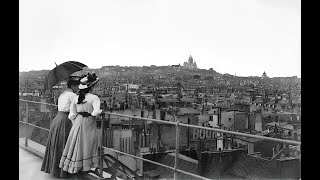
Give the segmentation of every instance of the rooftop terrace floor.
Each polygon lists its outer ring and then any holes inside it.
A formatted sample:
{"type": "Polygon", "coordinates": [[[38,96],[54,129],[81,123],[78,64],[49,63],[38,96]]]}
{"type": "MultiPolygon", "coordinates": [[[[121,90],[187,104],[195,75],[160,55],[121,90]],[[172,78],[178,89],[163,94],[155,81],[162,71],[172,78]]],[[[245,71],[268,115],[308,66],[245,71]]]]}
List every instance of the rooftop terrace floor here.
{"type": "Polygon", "coordinates": [[[19,179],[28,180],[35,180],[54,179],[58,179],[51,175],[43,172],[39,169],[41,169],[42,162],[42,158],[41,158],[30,152],[20,147],[19,148],[19,179]]]}
{"type": "MultiPolygon", "coordinates": [[[[72,179],[76,179],[74,177],[66,178],[57,178],[53,176],[42,171],[41,172],[41,167],[45,150],[45,146],[44,146],[33,141],[29,139],[28,142],[28,147],[25,146],[25,138],[19,138],[19,179],[24,180],[53,180],[57,179],[62,180],[68,179],[68,180],[72,179]]],[[[92,180],[98,180],[99,178],[90,172],[89,174],[85,176],[85,179],[92,180]]],[[[111,176],[112,175],[105,172],[103,172],[103,177],[106,178],[110,178],[111,176]]],[[[118,180],[122,180],[122,179],[117,177],[118,180]]]]}

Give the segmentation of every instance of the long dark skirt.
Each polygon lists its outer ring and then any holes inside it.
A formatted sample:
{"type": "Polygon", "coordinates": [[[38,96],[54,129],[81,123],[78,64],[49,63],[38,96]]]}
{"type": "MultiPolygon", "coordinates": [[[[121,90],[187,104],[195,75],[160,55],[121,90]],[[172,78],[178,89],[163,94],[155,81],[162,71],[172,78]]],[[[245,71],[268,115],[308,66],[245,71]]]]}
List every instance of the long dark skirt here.
{"type": "Polygon", "coordinates": [[[48,137],[46,149],[41,169],[41,171],[43,171],[57,177],[68,177],[71,175],[67,172],[62,170],[59,166],[60,161],[63,151],[65,145],[71,128],[72,127],[72,123],[70,119],[68,119],[68,113],[66,112],[60,112],[60,110],[54,119],[53,119],[50,127],[50,131],[48,137]]]}

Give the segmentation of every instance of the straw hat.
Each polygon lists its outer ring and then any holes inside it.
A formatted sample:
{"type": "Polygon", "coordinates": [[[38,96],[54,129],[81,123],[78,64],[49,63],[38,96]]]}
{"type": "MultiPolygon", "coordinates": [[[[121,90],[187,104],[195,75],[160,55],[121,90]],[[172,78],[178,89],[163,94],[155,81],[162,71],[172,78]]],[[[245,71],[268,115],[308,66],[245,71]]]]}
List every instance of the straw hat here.
{"type": "Polygon", "coordinates": [[[79,87],[80,91],[82,89],[86,89],[91,87],[95,85],[99,80],[99,79],[96,75],[95,73],[90,74],[89,72],[87,75],[83,75],[80,80],[80,84],[79,87]]]}

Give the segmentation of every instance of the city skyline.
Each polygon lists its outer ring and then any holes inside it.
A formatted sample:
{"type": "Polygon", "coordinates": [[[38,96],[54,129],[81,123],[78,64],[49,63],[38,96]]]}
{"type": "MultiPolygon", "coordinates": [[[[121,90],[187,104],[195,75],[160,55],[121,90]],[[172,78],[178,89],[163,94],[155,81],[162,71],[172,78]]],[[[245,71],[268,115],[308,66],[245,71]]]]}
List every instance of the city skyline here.
{"type": "Polygon", "coordinates": [[[283,77],[294,76],[301,77],[301,1],[290,1],[286,0],[274,1],[195,1],[107,1],[96,1],[88,3],[82,1],[68,2],[64,1],[46,2],[33,0],[31,1],[20,1],[19,14],[19,71],[44,70],[49,70],[55,67],[55,63],[60,64],[66,61],[78,61],[86,64],[90,68],[98,68],[111,65],[130,66],[149,66],[153,65],[160,66],[183,64],[191,54],[199,69],[207,69],[211,68],[222,74],[226,73],[239,76],[260,76],[265,71],[269,77],[283,77]]]}

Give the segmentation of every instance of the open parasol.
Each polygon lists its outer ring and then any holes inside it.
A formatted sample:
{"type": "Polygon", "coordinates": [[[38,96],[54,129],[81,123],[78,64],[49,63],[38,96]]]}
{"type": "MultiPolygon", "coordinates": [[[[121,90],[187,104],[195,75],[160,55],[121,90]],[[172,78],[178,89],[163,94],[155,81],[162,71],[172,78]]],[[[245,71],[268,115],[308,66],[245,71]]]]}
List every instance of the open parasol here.
{"type": "Polygon", "coordinates": [[[57,66],[49,72],[45,79],[44,90],[45,91],[50,89],[56,84],[59,82],[66,80],[70,77],[70,75],[74,73],[75,72],[83,70],[84,67],[86,67],[88,66],[84,64],[79,62],[73,61],[67,61],[57,66]]]}

